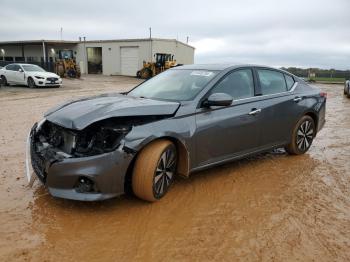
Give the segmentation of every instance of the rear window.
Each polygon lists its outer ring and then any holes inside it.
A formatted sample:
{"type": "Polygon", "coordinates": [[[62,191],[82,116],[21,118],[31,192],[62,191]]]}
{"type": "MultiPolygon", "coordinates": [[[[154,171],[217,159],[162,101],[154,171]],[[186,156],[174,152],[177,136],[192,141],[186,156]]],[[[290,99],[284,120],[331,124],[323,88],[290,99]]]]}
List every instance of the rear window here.
{"type": "Polygon", "coordinates": [[[280,93],[285,92],[287,91],[286,82],[283,74],[277,71],[265,69],[259,69],[257,70],[260,82],[261,87],[262,95],[266,95],[280,93]]]}
{"type": "Polygon", "coordinates": [[[8,65],[4,68],[7,70],[14,70],[14,65],[10,64],[12,65],[8,65]]]}
{"type": "Polygon", "coordinates": [[[286,83],[287,85],[287,89],[290,90],[293,86],[295,82],[293,78],[293,77],[290,76],[285,74],[286,83]]]}

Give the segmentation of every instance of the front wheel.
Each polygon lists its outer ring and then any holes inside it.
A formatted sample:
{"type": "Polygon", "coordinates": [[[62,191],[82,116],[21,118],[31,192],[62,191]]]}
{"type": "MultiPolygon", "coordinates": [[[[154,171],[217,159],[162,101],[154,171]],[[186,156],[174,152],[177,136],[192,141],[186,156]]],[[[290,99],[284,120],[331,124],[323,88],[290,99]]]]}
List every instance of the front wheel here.
{"type": "Polygon", "coordinates": [[[305,115],[298,121],[293,130],[292,135],[291,142],[285,148],[285,149],[289,154],[298,155],[303,154],[308,151],[312,143],[316,133],[314,120],[309,116],[305,115]]]}
{"type": "Polygon", "coordinates": [[[141,199],[148,201],[153,202],[163,197],[167,192],[172,183],[176,173],[177,163],[177,153],[175,145],[170,141],[161,139],[163,140],[157,140],[148,145],[141,151],[136,160],[133,172],[132,181],[132,188],[135,195],[141,199]]]}
{"type": "Polygon", "coordinates": [[[27,84],[29,88],[35,88],[36,86],[36,85],[33,79],[30,77],[29,79],[28,77],[27,84]]]}

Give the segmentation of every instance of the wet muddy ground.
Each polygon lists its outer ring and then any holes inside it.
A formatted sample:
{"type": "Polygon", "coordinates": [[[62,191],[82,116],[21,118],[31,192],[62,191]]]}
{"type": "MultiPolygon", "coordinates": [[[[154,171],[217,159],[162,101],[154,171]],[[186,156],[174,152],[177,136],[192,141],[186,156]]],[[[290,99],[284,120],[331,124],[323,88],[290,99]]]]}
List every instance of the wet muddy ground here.
{"type": "Polygon", "coordinates": [[[25,142],[27,133],[34,122],[41,119],[44,112],[51,107],[68,99],[107,92],[126,90],[138,83],[137,79],[122,77],[89,77],[82,80],[65,80],[63,89],[47,89],[33,90],[22,87],[0,88],[0,261],[22,260],[27,261],[79,261],[93,260],[116,261],[225,261],[240,260],[283,261],[287,260],[312,261],[350,261],[350,100],[342,96],[342,85],[319,85],[321,89],[328,93],[326,124],[307,154],[300,156],[288,156],[282,150],[235,162],[194,174],[187,180],[179,179],[164,199],[156,203],[150,204],[129,196],[96,203],[86,203],[55,199],[36,181],[33,188],[28,188],[25,176],[25,142]]]}

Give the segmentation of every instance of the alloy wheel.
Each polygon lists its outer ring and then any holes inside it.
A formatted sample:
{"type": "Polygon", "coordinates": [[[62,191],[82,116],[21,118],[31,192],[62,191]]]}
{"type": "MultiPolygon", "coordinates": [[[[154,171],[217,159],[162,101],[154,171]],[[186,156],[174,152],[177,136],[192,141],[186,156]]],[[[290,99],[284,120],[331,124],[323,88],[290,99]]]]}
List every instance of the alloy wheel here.
{"type": "Polygon", "coordinates": [[[175,148],[172,146],[170,146],[163,152],[158,163],[158,165],[156,169],[154,178],[153,183],[153,189],[155,197],[158,198],[162,197],[167,191],[172,181],[175,174],[176,169],[177,159],[175,148]]]}
{"type": "Polygon", "coordinates": [[[314,128],[312,122],[308,120],[305,120],[299,127],[297,133],[297,143],[298,149],[305,152],[311,145],[312,142],[314,137],[314,128]]]}

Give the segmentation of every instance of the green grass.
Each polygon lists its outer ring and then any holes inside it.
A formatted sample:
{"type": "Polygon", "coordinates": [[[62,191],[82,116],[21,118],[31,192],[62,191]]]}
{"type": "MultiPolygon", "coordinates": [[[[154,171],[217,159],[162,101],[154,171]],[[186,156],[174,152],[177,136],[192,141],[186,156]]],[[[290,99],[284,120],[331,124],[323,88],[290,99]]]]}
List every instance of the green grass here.
{"type": "Polygon", "coordinates": [[[310,80],[313,80],[317,82],[330,82],[339,83],[337,82],[341,83],[345,82],[345,78],[338,78],[322,77],[316,77],[314,78],[310,78],[310,80]]]}

